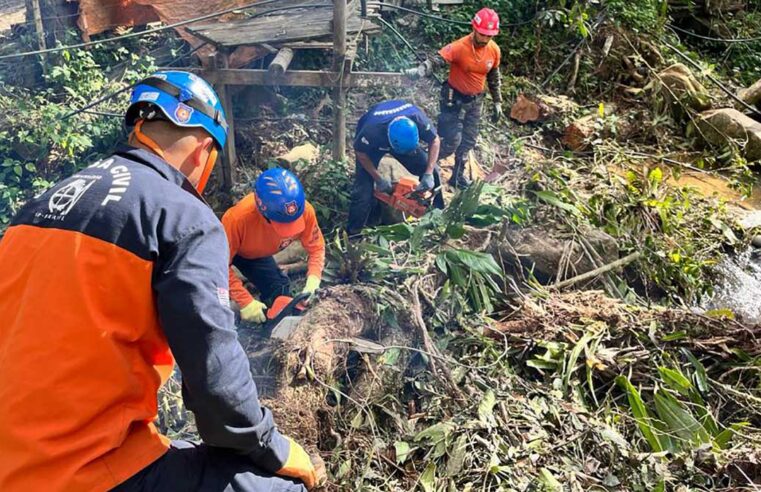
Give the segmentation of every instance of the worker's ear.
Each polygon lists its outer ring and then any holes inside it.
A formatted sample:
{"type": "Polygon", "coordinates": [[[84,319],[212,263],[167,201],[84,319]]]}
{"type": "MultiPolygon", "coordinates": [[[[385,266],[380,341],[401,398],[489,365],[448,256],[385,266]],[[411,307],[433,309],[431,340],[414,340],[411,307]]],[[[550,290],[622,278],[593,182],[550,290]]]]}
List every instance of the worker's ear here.
{"type": "Polygon", "coordinates": [[[193,153],[193,163],[195,167],[199,167],[203,168],[207,165],[208,157],[212,149],[214,144],[214,140],[210,137],[205,137],[200,139],[199,139],[195,149],[193,153]]]}

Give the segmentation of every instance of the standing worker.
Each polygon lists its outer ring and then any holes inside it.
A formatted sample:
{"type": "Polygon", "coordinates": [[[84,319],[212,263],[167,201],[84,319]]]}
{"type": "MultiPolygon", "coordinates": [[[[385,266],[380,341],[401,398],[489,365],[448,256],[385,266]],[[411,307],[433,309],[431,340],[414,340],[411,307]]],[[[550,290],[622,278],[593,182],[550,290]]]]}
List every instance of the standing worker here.
{"type": "Polygon", "coordinates": [[[440,178],[436,163],[439,156],[440,140],[431,121],[421,109],[410,103],[400,100],[388,100],[372,106],[359,120],[353,145],[356,157],[355,175],[349,212],[347,231],[349,235],[359,234],[377,203],[373,193],[373,184],[380,192],[391,193],[393,185],[379,174],[377,169],[383,156],[389,153],[410,172],[420,178],[418,189],[422,191],[435,190],[433,206],[437,208],[444,208],[444,203],[440,188],[440,178]],[[427,152],[420,147],[421,140],[428,145],[427,152]]]}
{"type": "Polygon", "coordinates": [[[181,490],[302,491],[315,485],[315,470],[303,447],[278,432],[269,409],[261,408],[246,354],[238,341],[229,304],[225,233],[219,221],[200,195],[228,135],[225,115],[216,93],[203,79],[183,71],[165,71],[150,76],[135,86],[125,122],[134,127],[127,146],[60,182],[22,207],[0,243],[0,488],[5,491],[177,491],[181,490]],[[170,440],[159,434],[153,423],[157,415],[157,391],[171,375],[175,360],[182,372],[183,402],[193,412],[202,443],[170,440]]]}
{"type": "Polygon", "coordinates": [[[443,47],[439,52],[440,57],[426,62],[416,68],[405,70],[405,74],[413,78],[431,74],[434,66],[451,65],[448,80],[443,83],[440,95],[440,112],[438,124],[442,141],[441,159],[455,153],[455,163],[449,184],[459,189],[467,188],[470,184],[464,173],[468,154],[475,146],[480,124],[484,89],[487,84],[492,98],[492,122],[496,124],[503,115],[501,90],[501,80],[499,68],[501,57],[500,47],[491,39],[499,33],[499,16],[493,9],[483,8],[473,17],[471,24],[473,32],[443,47]]]}
{"type": "Polygon", "coordinates": [[[261,300],[256,300],[245,288],[241,279],[229,267],[230,297],[240,306],[241,320],[260,323],[266,320],[265,309],[277,296],[290,294],[289,279],[278,266],[273,256],[296,240],[300,241],[308,255],[308,266],[306,283],[302,293],[313,293],[319,288],[325,260],[325,242],[318,224],[314,208],[305,198],[303,188],[297,177],[289,171],[277,167],[263,172],[252,185],[252,192],[227,211],[221,219],[229,242],[230,261],[259,291],[261,300]]]}

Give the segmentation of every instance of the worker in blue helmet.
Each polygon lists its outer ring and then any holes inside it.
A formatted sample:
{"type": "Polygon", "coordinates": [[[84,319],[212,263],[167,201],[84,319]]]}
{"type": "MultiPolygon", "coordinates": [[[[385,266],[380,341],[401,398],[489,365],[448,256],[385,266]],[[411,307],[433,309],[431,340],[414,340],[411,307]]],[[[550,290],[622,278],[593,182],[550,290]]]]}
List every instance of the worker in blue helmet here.
{"type": "Polygon", "coordinates": [[[418,107],[411,103],[401,100],[388,100],[372,106],[359,120],[354,140],[356,167],[347,227],[347,231],[351,236],[359,233],[371,217],[377,215],[377,202],[373,195],[374,188],[387,193],[392,190],[392,184],[378,173],[378,166],[383,156],[389,154],[397,160],[412,174],[420,179],[419,190],[437,190],[432,204],[438,208],[444,208],[444,201],[440,191],[439,171],[436,165],[439,153],[440,141],[435,128],[425,113],[418,107]],[[421,142],[427,144],[427,150],[420,146],[421,142]]]}
{"type": "Polygon", "coordinates": [[[302,292],[312,294],[319,288],[325,261],[325,243],[313,206],[306,200],[302,186],[297,177],[289,171],[281,168],[273,168],[263,172],[251,185],[252,191],[223,215],[222,222],[227,234],[230,253],[229,262],[258,289],[259,299],[255,299],[232,269],[229,270],[230,288],[230,297],[239,306],[242,321],[260,323],[265,321],[265,308],[278,296],[290,294],[290,281],[278,266],[273,256],[295,241],[299,241],[308,255],[306,282],[302,292]]]}

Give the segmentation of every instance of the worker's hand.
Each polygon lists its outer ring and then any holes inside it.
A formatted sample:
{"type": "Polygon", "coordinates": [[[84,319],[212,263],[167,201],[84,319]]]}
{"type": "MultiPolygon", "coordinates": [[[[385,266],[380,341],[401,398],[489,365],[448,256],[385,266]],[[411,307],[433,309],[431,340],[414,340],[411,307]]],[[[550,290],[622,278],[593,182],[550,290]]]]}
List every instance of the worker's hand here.
{"type": "Polygon", "coordinates": [[[378,177],[380,178],[375,182],[375,186],[378,191],[382,193],[391,193],[393,189],[393,184],[387,179],[382,177],[378,177]]]}
{"type": "Polygon", "coordinates": [[[316,470],[309,456],[303,448],[290,437],[286,437],[290,443],[290,447],[288,457],[284,466],[276,472],[277,475],[300,479],[308,489],[313,489],[318,482],[318,478],[316,470]]]}
{"type": "Polygon", "coordinates": [[[503,116],[503,111],[501,103],[495,102],[493,107],[491,119],[492,123],[497,123],[503,116]]]}
{"type": "Polygon", "coordinates": [[[403,69],[401,72],[402,74],[412,80],[420,79],[418,78],[422,77],[422,74],[420,68],[421,67],[414,67],[416,68],[403,69]]]}
{"type": "Polygon", "coordinates": [[[255,299],[246,306],[240,310],[241,319],[246,322],[264,323],[266,320],[265,311],[266,305],[255,299]]]}
{"type": "Polygon", "coordinates": [[[425,173],[422,177],[420,182],[416,189],[418,191],[426,191],[430,190],[434,188],[434,181],[433,174],[429,173],[425,173]]]}
{"type": "Polygon", "coordinates": [[[305,285],[301,293],[311,294],[310,295],[314,293],[320,286],[322,280],[318,276],[314,275],[308,275],[306,281],[305,285]]]}

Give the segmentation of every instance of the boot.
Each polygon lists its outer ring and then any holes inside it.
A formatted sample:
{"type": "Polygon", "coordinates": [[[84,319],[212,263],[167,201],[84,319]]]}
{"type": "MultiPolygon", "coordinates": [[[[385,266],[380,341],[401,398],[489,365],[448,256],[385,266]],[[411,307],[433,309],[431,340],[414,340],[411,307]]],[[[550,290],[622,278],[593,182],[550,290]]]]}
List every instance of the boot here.
{"type": "Polygon", "coordinates": [[[465,160],[464,156],[455,156],[455,164],[453,170],[452,175],[448,183],[451,186],[457,189],[463,190],[469,187],[471,183],[469,179],[465,175],[465,160]]]}

